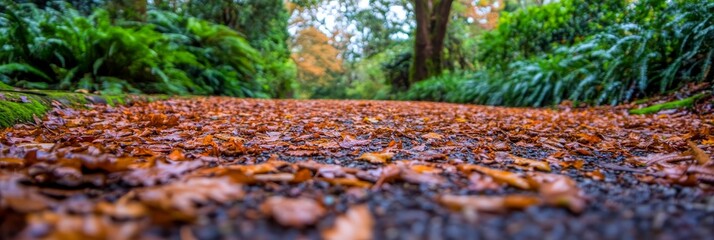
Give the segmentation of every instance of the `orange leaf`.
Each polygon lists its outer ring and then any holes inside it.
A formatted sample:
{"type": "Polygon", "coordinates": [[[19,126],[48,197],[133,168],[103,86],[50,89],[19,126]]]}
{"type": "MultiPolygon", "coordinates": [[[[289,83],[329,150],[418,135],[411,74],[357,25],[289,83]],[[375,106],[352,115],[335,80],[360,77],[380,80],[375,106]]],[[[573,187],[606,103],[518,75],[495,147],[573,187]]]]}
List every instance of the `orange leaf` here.
{"type": "Polygon", "coordinates": [[[168,155],[168,159],[175,161],[187,160],[184,154],[178,149],[175,149],[168,155]]]}
{"type": "Polygon", "coordinates": [[[422,138],[429,139],[441,140],[443,137],[443,135],[437,133],[432,132],[422,135],[422,138]]]}
{"type": "Polygon", "coordinates": [[[357,187],[368,188],[372,186],[372,183],[364,181],[354,178],[318,178],[321,180],[329,183],[335,185],[340,185],[353,187],[357,187]]]}
{"type": "MultiPolygon", "coordinates": [[[[547,172],[551,171],[551,168],[548,162],[535,160],[516,156],[514,155],[505,153],[505,157],[512,159],[514,163],[518,165],[531,167],[542,171],[547,171],[547,172]]],[[[501,155],[501,157],[504,157],[502,152],[498,152],[497,156],[501,155]]]]}
{"type": "Polygon", "coordinates": [[[374,221],[367,205],[358,205],[349,208],[347,212],[337,217],[333,226],[322,231],[322,237],[327,240],[359,240],[372,239],[374,238],[373,233],[374,221]]]}
{"type": "Polygon", "coordinates": [[[467,172],[473,171],[477,171],[490,176],[496,181],[501,182],[508,183],[509,185],[523,189],[530,189],[530,186],[526,179],[522,178],[516,174],[511,172],[500,170],[490,168],[477,165],[467,164],[463,164],[458,167],[461,171],[467,172]]]}
{"type": "Polygon", "coordinates": [[[20,158],[2,157],[4,158],[0,158],[0,168],[6,168],[13,169],[22,168],[24,165],[24,160],[20,158]]]}
{"type": "Polygon", "coordinates": [[[498,212],[510,209],[522,209],[540,203],[540,200],[536,197],[520,195],[498,196],[488,196],[466,195],[444,195],[439,198],[439,202],[451,209],[457,210],[466,209],[493,212],[498,212]]]}
{"type": "Polygon", "coordinates": [[[710,155],[705,152],[697,146],[694,142],[690,141],[687,141],[688,144],[692,152],[692,154],[695,159],[699,165],[704,165],[711,161],[712,161],[710,155]]]}
{"type": "Polygon", "coordinates": [[[358,156],[357,160],[363,160],[368,161],[372,163],[387,163],[394,155],[394,153],[388,152],[381,152],[377,153],[363,153],[359,158],[358,156]]]}

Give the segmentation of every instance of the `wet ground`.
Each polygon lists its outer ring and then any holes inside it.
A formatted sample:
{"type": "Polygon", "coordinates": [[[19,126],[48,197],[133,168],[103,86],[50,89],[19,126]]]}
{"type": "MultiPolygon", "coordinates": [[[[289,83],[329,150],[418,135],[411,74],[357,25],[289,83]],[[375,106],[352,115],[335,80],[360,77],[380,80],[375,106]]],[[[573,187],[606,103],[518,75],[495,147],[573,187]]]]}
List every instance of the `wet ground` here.
{"type": "Polygon", "coordinates": [[[699,115],[680,110],[645,116],[630,116],[624,108],[610,107],[583,109],[542,109],[504,108],[424,102],[256,100],[213,97],[172,100],[115,107],[95,106],[85,110],[57,109],[35,124],[19,125],[3,131],[0,137],[0,238],[75,238],[272,239],[665,239],[707,239],[714,235],[714,216],[712,115],[699,115]]]}

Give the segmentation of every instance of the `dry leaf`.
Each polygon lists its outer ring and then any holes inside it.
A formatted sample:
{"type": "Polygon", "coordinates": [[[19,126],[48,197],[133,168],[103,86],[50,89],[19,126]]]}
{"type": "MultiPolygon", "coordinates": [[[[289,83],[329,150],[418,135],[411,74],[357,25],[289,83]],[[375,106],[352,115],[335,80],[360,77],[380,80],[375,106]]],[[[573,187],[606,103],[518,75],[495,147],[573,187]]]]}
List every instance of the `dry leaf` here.
{"type": "Polygon", "coordinates": [[[386,163],[390,160],[391,160],[394,155],[394,153],[388,152],[380,152],[376,153],[363,153],[359,158],[358,156],[357,160],[363,160],[368,161],[372,163],[386,163]]]}
{"type": "Polygon", "coordinates": [[[698,147],[695,143],[691,141],[687,141],[687,143],[691,150],[693,154],[692,154],[699,165],[705,165],[712,161],[711,156],[698,147]]]}
{"type": "Polygon", "coordinates": [[[443,139],[443,135],[437,133],[432,132],[422,135],[422,138],[429,139],[439,140],[443,139]]]}
{"type": "Polygon", "coordinates": [[[533,205],[539,204],[541,202],[539,198],[530,196],[520,195],[492,196],[480,196],[472,195],[468,196],[464,195],[444,195],[439,198],[439,202],[448,207],[455,210],[467,209],[491,212],[498,212],[510,209],[523,209],[533,205]]]}
{"type": "Polygon", "coordinates": [[[261,211],[266,214],[271,216],[279,223],[284,226],[291,227],[302,228],[316,223],[326,212],[323,206],[314,200],[307,198],[289,198],[278,196],[274,196],[267,199],[261,206],[261,211]]]}
{"type": "Polygon", "coordinates": [[[322,231],[322,238],[329,240],[366,240],[373,239],[373,228],[375,223],[367,205],[357,205],[349,208],[347,212],[337,217],[333,226],[322,231]]]}
{"type": "Polygon", "coordinates": [[[459,170],[466,172],[477,171],[487,175],[491,177],[496,181],[501,182],[508,183],[509,185],[523,189],[530,189],[529,183],[523,178],[514,173],[509,172],[490,168],[477,165],[467,164],[463,164],[458,166],[459,170]]]}

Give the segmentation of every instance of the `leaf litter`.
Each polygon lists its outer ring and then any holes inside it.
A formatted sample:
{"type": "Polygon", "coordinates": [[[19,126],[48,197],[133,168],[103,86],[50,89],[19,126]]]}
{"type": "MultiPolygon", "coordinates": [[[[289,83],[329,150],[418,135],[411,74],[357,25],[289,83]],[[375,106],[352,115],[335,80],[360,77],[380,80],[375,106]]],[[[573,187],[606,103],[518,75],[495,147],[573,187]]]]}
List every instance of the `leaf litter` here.
{"type": "Polygon", "coordinates": [[[0,220],[1,238],[106,238],[123,239],[146,238],[286,238],[363,239],[426,236],[457,237],[473,232],[485,238],[493,235],[519,237],[523,226],[540,226],[533,237],[581,236],[583,230],[608,239],[607,232],[633,232],[647,237],[656,234],[701,237],[695,229],[712,229],[712,219],[706,217],[714,208],[711,200],[714,169],[711,116],[683,112],[631,117],[620,106],[585,109],[518,109],[417,102],[257,100],[213,97],[170,100],[126,106],[92,106],[87,110],[55,109],[40,124],[16,126],[2,130],[0,137],[0,214],[14,220],[0,220]],[[628,231],[633,215],[644,222],[667,215],[667,221],[681,222],[678,228],[653,229],[648,224],[628,231]],[[556,224],[567,224],[569,230],[554,232],[556,224]],[[677,205],[679,213],[660,206],[677,205]]]}

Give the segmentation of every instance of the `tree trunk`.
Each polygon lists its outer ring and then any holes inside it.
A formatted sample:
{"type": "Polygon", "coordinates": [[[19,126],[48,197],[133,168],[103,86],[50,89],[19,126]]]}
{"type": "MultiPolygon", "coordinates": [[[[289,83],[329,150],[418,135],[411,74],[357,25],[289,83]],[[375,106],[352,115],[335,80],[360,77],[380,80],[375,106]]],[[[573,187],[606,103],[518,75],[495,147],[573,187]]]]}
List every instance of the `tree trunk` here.
{"type": "Polygon", "coordinates": [[[450,11],[453,0],[414,0],[414,8],[416,20],[416,27],[414,55],[414,60],[411,71],[410,82],[414,83],[425,79],[441,72],[443,67],[443,51],[450,11]]]}
{"type": "Polygon", "coordinates": [[[112,19],[121,19],[135,21],[145,21],[147,9],[147,0],[118,0],[114,1],[110,1],[107,7],[109,12],[112,19]]]}

